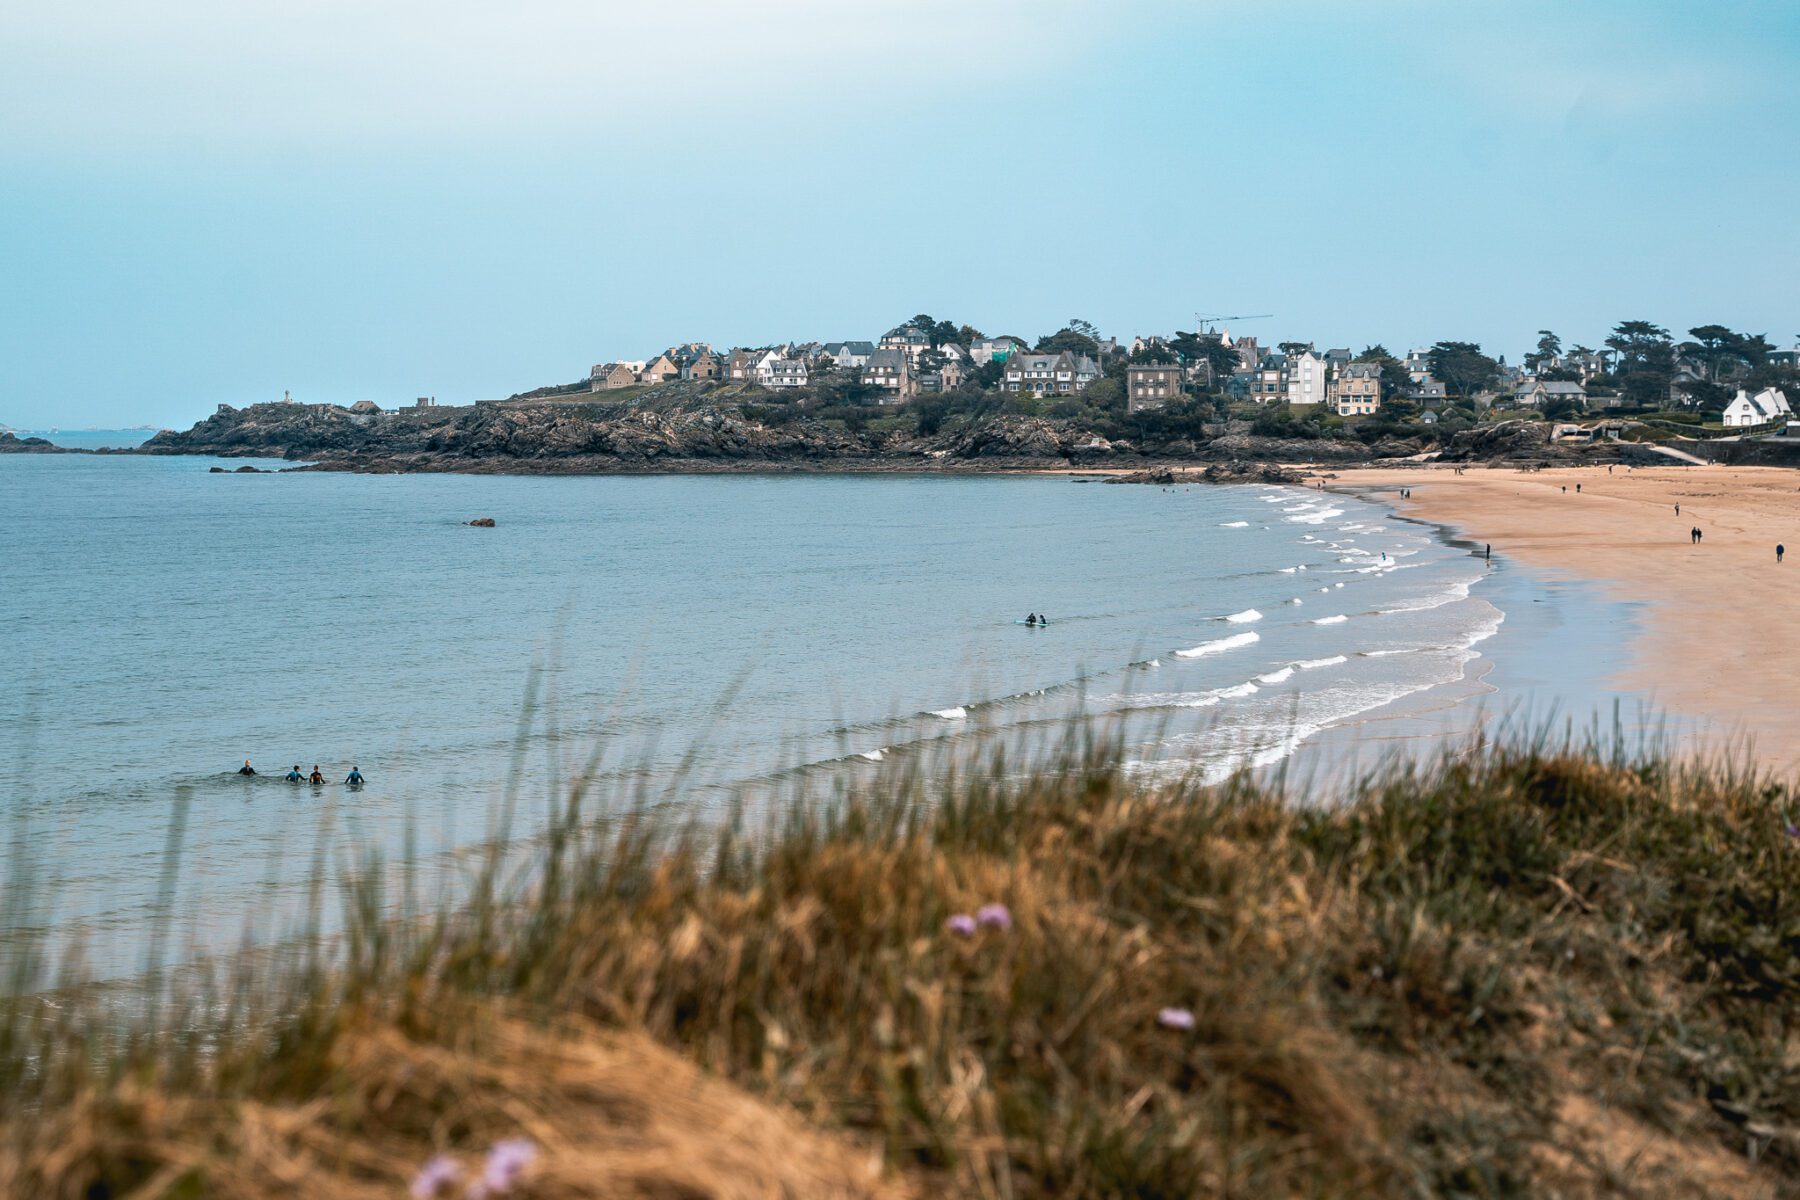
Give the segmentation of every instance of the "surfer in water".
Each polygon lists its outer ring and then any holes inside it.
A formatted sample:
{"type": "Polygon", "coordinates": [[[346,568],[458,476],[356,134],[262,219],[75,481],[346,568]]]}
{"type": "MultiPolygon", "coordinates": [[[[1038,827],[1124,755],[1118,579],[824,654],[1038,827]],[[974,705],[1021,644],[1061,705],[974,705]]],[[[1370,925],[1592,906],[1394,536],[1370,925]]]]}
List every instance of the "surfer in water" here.
{"type": "Polygon", "coordinates": [[[319,767],[316,763],[307,781],[314,785],[322,785],[325,781],[319,767]]]}
{"type": "Polygon", "coordinates": [[[305,777],[299,768],[298,764],[294,764],[289,772],[283,777],[285,781],[292,783],[299,783],[303,781],[305,777]]]}
{"type": "Polygon", "coordinates": [[[1037,615],[1034,611],[1033,613],[1029,614],[1025,622],[1026,626],[1035,626],[1039,623],[1037,615]]]}
{"type": "Polygon", "coordinates": [[[253,776],[257,774],[251,764],[250,760],[246,759],[243,765],[236,773],[242,776],[253,776]]]}
{"type": "Polygon", "coordinates": [[[365,781],[363,776],[354,764],[344,781],[345,785],[352,787],[360,787],[365,781]]]}

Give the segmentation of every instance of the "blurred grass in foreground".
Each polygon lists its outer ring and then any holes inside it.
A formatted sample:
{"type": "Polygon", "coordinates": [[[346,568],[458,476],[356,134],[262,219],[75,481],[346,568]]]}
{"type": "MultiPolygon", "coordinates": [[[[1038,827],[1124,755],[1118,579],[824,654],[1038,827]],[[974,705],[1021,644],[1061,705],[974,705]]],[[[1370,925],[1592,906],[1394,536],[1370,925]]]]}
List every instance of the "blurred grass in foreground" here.
{"type": "Polygon", "coordinates": [[[496,848],[455,910],[418,914],[411,877],[375,860],[339,865],[346,930],[339,942],[187,973],[142,1006],[79,987],[42,995],[22,933],[7,944],[12,997],[0,1012],[0,1195],[11,1197],[398,1197],[433,1154],[475,1157],[499,1139],[529,1138],[540,1150],[516,1196],[1790,1196],[1800,1191],[1800,842],[1784,824],[1800,808],[1791,789],[1727,762],[1679,766],[1600,745],[1518,740],[1389,770],[1341,795],[1290,795],[1243,777],[1217,787],[1146,782],[1122,769],[1116,742],[1093,726],[1072,730],[1048,767],[1019,770],[998,750],[956,760],[898,759],[827,799],[798,797],[773,817],[686,825],[648,804],[599,811],[577,786],[522,872],[520,847],[496,848]],[[967,935],[947,921],[1001,904],[967,935]]]}

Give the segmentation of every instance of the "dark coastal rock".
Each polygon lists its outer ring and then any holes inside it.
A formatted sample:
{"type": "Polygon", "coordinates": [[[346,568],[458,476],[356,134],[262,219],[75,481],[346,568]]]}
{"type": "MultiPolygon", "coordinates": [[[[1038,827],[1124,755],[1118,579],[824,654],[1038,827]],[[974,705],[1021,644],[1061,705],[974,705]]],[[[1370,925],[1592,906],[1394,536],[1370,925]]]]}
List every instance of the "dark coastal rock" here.
{"type": "Polygon", "coordinates": [[[492,528],[496,527],[496,523],[494,519],[485,517],[471,520],[465,523],[471,527],[488,528],[492,528]]]}
{"type": "Polygon", "coordinates": [[[11,432],[0,432],[0,453],[66,453],[71,452],[41,437],[19,438],[11,432]]]}
{"type": "Polygon", "coordinates": [[[1161,485],[1254,483],[1299,484],[1305,481],[1305,476],[1294,469],[1270,463],[1248,462],[1212,463],[1199,470],[1179,469],[1163,467],[1114,476],[1108,479],[1108,483],[1161,485]]]}
{"type": "Polygon", "coordinates": [[[261,469],[250,465],[245,465],[237,468],[234,473],[242,474],[247,473],[268,473],[261,469]]]}
{"type": "Polygon", "coordinates": [[[136,452],[282,458],[318,469],[386,472],[587,473],[850,470],[1017,470],[1175,462],[1359,462],[1417,452],[1410,442],[1383,443],[1373,450],[1353,440],[1259,438],[1240,422],[1218,428],[1219,437],[1196,437],[1192,428],[1165,442],[1147,431],[1128,439],[1105,436],[1073,420],[1001,412],[946,421],[941,432],[919,433],[911,410],[849,409],[794,402],[742,384],[688,384],[654,387],[624,400],[606,400],[607,393],[567,392],[509,401],[356,414],[332,405],[273,403],[223,409],[184,432],[162,431],[136,452]]]}

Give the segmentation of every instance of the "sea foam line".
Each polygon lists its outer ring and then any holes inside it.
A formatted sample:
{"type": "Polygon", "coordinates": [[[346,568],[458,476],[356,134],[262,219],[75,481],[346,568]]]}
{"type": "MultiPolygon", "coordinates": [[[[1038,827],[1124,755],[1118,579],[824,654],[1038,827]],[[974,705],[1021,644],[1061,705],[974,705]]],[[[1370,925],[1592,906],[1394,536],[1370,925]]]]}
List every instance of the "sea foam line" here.
{"type": "Polygon", "coordinates": [[[1197,658],[1224,652],[1254,643],[1260,640],[1260,635],[1254,631],[1248,631],[1198,645],[1188,649],[1175,651],[1176,656],[1182,658],[1197,658]]]}
{"type": "Polygon", "coordinates": [[[1246,623],[1261,620],[1263,615],[1260,611],[1252,608],[1220,618],[1228,623],[1246,623]]]}

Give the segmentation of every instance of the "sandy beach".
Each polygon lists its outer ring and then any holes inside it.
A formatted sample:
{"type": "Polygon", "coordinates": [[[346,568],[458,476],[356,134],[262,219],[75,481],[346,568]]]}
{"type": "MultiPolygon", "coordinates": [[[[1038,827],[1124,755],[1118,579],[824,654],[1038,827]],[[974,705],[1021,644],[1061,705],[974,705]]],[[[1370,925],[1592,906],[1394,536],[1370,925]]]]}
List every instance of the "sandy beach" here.
{"type": "Polygon", "coordinates": [[[1528,471],[1472,467],[1459,476],[1449,467],[1423,466],[1342,472],[1325,478],[1326,488],[1386,496],[1402,513],[1444,524],[1475,542],[1492,544],[1494,557],[1596,581],[1612,596],[1646,606],[1641,632],[1620,644],[1617,681],[1621,688],[1652,697],[1703,745],[1716,746],[1747,735],[1765,766],[1800,769],[1800,715],[1794,672],[1800,637],[1794,601],[1800,594],[1800,560],[1775,561],[1778,543],[1800,554],[1800,471],[1712,466],[1625,469],[1601,465],[1528,471]]]}

